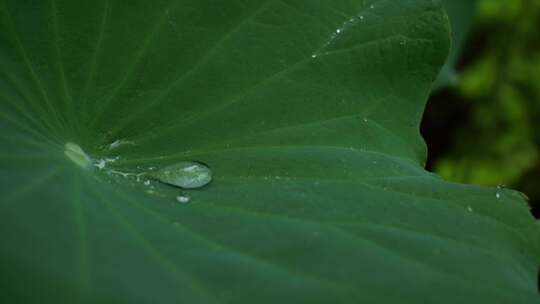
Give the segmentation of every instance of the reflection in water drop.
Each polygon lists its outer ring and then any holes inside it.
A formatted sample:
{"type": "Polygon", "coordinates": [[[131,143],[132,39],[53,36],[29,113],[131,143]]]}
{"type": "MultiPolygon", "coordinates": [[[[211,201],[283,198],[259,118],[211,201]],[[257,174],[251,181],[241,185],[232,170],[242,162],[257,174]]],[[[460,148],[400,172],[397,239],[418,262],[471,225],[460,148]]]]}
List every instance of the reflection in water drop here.
{"type": "Polygon", "coordinates": [[[211,182],[212,178],[212,171],[206,166],[197,162],[181,162],[165,167],[154,173],[151,173],[150,176],[164,183],[188,189],[199,188],[204,186],[211,182]]]}

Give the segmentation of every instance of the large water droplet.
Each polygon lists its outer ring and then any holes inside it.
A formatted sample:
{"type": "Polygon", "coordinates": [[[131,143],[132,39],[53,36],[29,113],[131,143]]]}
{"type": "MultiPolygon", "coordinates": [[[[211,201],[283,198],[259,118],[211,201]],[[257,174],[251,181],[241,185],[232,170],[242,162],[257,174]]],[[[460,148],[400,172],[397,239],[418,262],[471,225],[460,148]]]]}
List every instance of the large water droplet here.
{"type": "Polygon", "coordinates": [[[164,183],[188,189],[198,188],[206,185],[212,181],[212,172],[208,167],[200,163],[187,161],[185,162],[180,162],[163,168],[156,172],[150,174],[150,176],[164,183]]]}

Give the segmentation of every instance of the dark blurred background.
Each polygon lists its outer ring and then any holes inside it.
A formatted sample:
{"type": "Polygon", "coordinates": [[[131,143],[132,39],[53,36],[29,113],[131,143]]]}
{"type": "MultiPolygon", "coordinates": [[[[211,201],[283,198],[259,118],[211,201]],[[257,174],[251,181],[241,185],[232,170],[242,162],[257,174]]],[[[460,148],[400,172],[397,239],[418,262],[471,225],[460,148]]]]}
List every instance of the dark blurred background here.
{"type": "Polygon", "coordinates": [[[527,195],[534,215],[538,218],[540,214],[540,0],[447,0],[446,4],[452,26],[454,42],[449,60],[436,83],[433,93],[428,103],[421,130],[429,148],[428,169],[451,181],[492,186],[504,186],[518,190],[527,195]]]}

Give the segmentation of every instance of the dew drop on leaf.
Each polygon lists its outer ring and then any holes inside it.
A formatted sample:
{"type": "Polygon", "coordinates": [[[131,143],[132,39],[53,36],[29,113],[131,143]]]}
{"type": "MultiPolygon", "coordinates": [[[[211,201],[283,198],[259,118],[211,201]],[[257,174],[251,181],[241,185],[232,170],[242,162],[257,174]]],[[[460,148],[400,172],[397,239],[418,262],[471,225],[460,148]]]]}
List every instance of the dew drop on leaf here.
{"type": "Polygon", "coordinates": [[[109,145],[109,150],[112,150],[117,148],[123,145],[135,145],[135,143],[131,141],[123,139],[120,139],[116,140],[110,144],[109,145]]]}
{"type": "Polygon", "coordinates": [[[204,186],[211,182],[212,178],[212,171],[202,163],[186,161],[187,162],[181,162],[165,167],[150,175],[152,177],[161,182],[187,189],[199,188],[204,186]]]}
{"type": "Polygon", "coordinates": [[[180,203],[181,203],[185,204],[190,202],[191,198],[187,195],[180,195],[176,197],[176,200],[180,203]]]}

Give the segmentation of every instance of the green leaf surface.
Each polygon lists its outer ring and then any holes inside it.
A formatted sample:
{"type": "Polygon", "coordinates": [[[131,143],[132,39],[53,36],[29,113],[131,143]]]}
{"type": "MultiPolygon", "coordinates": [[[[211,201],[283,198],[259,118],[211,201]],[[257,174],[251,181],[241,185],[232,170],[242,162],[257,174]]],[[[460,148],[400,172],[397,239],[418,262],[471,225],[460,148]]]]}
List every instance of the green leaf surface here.
{"type": "Polygon", "coordinates": [[[438,2],[425,0],[323,1],[287,0],[82,1],[64,0],[2,0],[0,8],[0,188],[0,228],[4,239],[0,243],[0,285],[5,303],[518,303],[536,303],[540,297],[535,283],[540,257],[539,229],[518,192],[448,183],[422,169],[426,149],[417,129],[429,90],[448,52],[449,32],[446,15],[438,2]],[[185,190],[146,179],[144,173],[184,161],[198,161],[212,169],[213,182],[201,189],[185,190]],[[175,198],[180,195],[191,200],[184,205],[175,198]]]}

